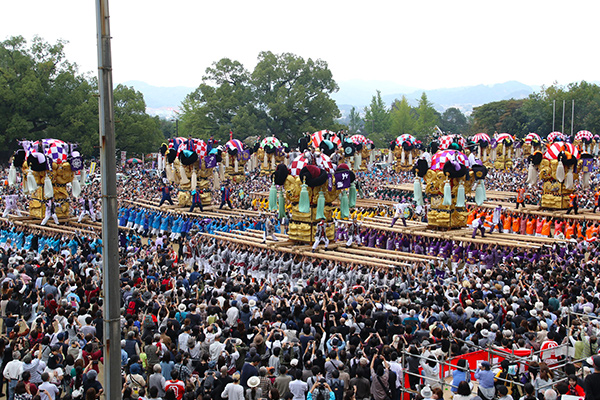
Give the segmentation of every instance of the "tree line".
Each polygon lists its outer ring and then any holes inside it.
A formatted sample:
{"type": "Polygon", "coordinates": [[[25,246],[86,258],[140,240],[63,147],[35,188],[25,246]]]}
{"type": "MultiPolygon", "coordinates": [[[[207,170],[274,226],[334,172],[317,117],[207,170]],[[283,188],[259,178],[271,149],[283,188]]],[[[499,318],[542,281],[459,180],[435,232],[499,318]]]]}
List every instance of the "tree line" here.
{"type": "MultiPolygon", "coordinates": [[[[65,41],[60,40],[53,44],[45,42],[42,38],[36,37],[29,43],[21,36],[14,36],[0,43],[0,145],[6,157],[19,147],[17,141],[24,139],[35,140],[43,138],[54,138],[78,144],[80,152],[87,157],[99,154],[99,123],[98,90],[97,78],[79,72],[76,64],[69,62],[66,58],[64,52],[65,41]]],[[[117,85],[114,89],[115,134],[117,148],[131,153],[144,153],[156,150],[164,139],[159,118],[146,115],[146,105],[142,94],[131,87],[117,85]]]]}

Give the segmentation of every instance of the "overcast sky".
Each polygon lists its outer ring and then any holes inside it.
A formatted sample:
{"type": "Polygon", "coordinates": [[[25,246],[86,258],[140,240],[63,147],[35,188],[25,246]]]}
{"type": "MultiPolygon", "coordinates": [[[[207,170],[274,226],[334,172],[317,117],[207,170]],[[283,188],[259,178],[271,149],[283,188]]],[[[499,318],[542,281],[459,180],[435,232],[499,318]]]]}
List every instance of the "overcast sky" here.
{"type": "MultiPolygon", "coordinates": [[[[206,68],[223,57],[239,60],[251,71],[260,51],[290,52],[305,58],[322,59],[328,63],[335,80],[383,80],[425,89],[499,83],[514,79],[532,85],[600,80],[597,19],[600,14],[600,1],[485,1],[402,1],[306,0],[302,1],[134,0],[111,0],[110,5],[114,82],[140,80],[156,86],[197,86],[206,68]]],[[[81,72],[97,73],[95,0],[6,0],[0,4],[0,41],[19,34],[30,40],[36,34],[51,42],[60,38],[69,41],[65,51],[69,60],[78,64],[81,72]]]]}

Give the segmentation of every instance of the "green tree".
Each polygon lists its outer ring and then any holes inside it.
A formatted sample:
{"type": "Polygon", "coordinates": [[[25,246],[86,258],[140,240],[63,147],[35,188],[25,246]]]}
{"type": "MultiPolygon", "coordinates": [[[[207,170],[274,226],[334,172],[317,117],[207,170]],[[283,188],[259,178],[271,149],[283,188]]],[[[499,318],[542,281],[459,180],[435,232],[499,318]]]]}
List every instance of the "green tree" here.
{"type": "Polygon", "coordinates": [[[428,136],[433,134],[435,126],[439,124],[439,113],[434,109],[433,104],[429,101],[425,92],[423,92],[418,104],[416,111],[418,115],[418,118],[416,124],[416,136],[420,139],[424,139],[428,136]]]}
{"type": "Polygon", "coordinates": [[[465,115],[457,108],[453,107],[450,107],[443,112],[440,119],[440,129],[445,132],[451,132],[455,134],[467,134],[469,129],[467,119],[465,115]]]}
{"type": "Polygon", "coordinates": [[[350,132],[354,134],[360,132],[364,129],[364,122],[360,116],[360,114],[356,109],[355,107],[352,107],[350,111],[349,118],[349,125],[348,127],[350,132]]]}
{"type": "Polygon", "coordinates": [[[115,130],[116,147],[126,151],[130,154],[146,153],[156,151],[164,140],[164,137],[160,129],[160,121],[158,117],[152,117],[146,114],[146,105],[142,93],[131,87],[119,84],[113,90],[114,100],[115,130]]]}
{"type": "Polygon", "coordinates": [[[404,95],[400,101],[396,100],[393,105],[390,113],[391,125],[391,132],[394,136],[398,136],[402,134],[410,134],[414,133],[416,123],[414,113],[405,96],[404,95]]]}
{"type": "Polygon", "coordinates": [[[373,96],[369,107],[364,108],[365,117],[364,119],[366,136],[370,136],[373,132],[382,133],[389,135],[390,123],[390,117],[389,110],[385,104],[381,96],[381,91],[377,89],[377,94],[373,96]]]}
{"type": "Polygon", "coordinates": [[[303,132],[311,132],[336,125],[335,120],[341,116],[335,101],[329,95],[339,89],[326,62],[321,60],[304,59],[291,53],[285,53],[278,55],[271,52],[261,52],[258,57],[258,62],[252,74],[252,80],[260,116],[266,115],[267,133],[292,142],[296,141],[303,132]]]}

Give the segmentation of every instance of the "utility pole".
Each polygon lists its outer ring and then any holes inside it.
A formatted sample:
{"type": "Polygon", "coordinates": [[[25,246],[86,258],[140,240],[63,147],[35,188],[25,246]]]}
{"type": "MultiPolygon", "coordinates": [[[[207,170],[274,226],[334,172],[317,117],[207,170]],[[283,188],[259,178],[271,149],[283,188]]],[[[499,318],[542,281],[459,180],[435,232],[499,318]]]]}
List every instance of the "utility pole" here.
{"type": "Polygon", "coordinates": [[[556,102],[557,101],[553,100],[553,117],[552,128],[552,132],[556,131],[555,130],[555,114],[556,106],[556,102]]]}
{"type": "Polygon", "coordinates": [[[103,279],[102,292],[104,307],[104,387],[106,399],[120,399],[122,390],[120,356],[120,291],[118,247],[117,205],[115,143],[111,46],[108,0],[96,0],[98,66],[100,147],[102,212],[102,242],[103,250],[102,257],[103,279]]]}
{"type": "Polygon", "coordinates": [[[562,128],[561,132],[564,134],[565,130],[564,132],[564,126],[565,112],[565,108],[566,100],[563,100],[563,105],[562,122],[562,128]]]}
{"type": "Polygon", "coordinates": [[[574,98],[572,101],[572,110],[571,127],[571,136],[573,135],[574,131],[574,111],[575,107],[574,98]]]}

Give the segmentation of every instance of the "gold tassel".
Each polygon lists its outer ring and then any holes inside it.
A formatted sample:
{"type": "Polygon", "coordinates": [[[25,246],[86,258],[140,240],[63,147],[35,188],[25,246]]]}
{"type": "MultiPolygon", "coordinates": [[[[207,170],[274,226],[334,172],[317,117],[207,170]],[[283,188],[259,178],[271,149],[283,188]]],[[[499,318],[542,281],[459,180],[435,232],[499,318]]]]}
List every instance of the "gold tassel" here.
{"type": "Polygon", "coordinates": [[[191,177],[191,190],[194,191],[196,190],[197,186],[197,174],[196,169],[193,169],[191,177]]]}

